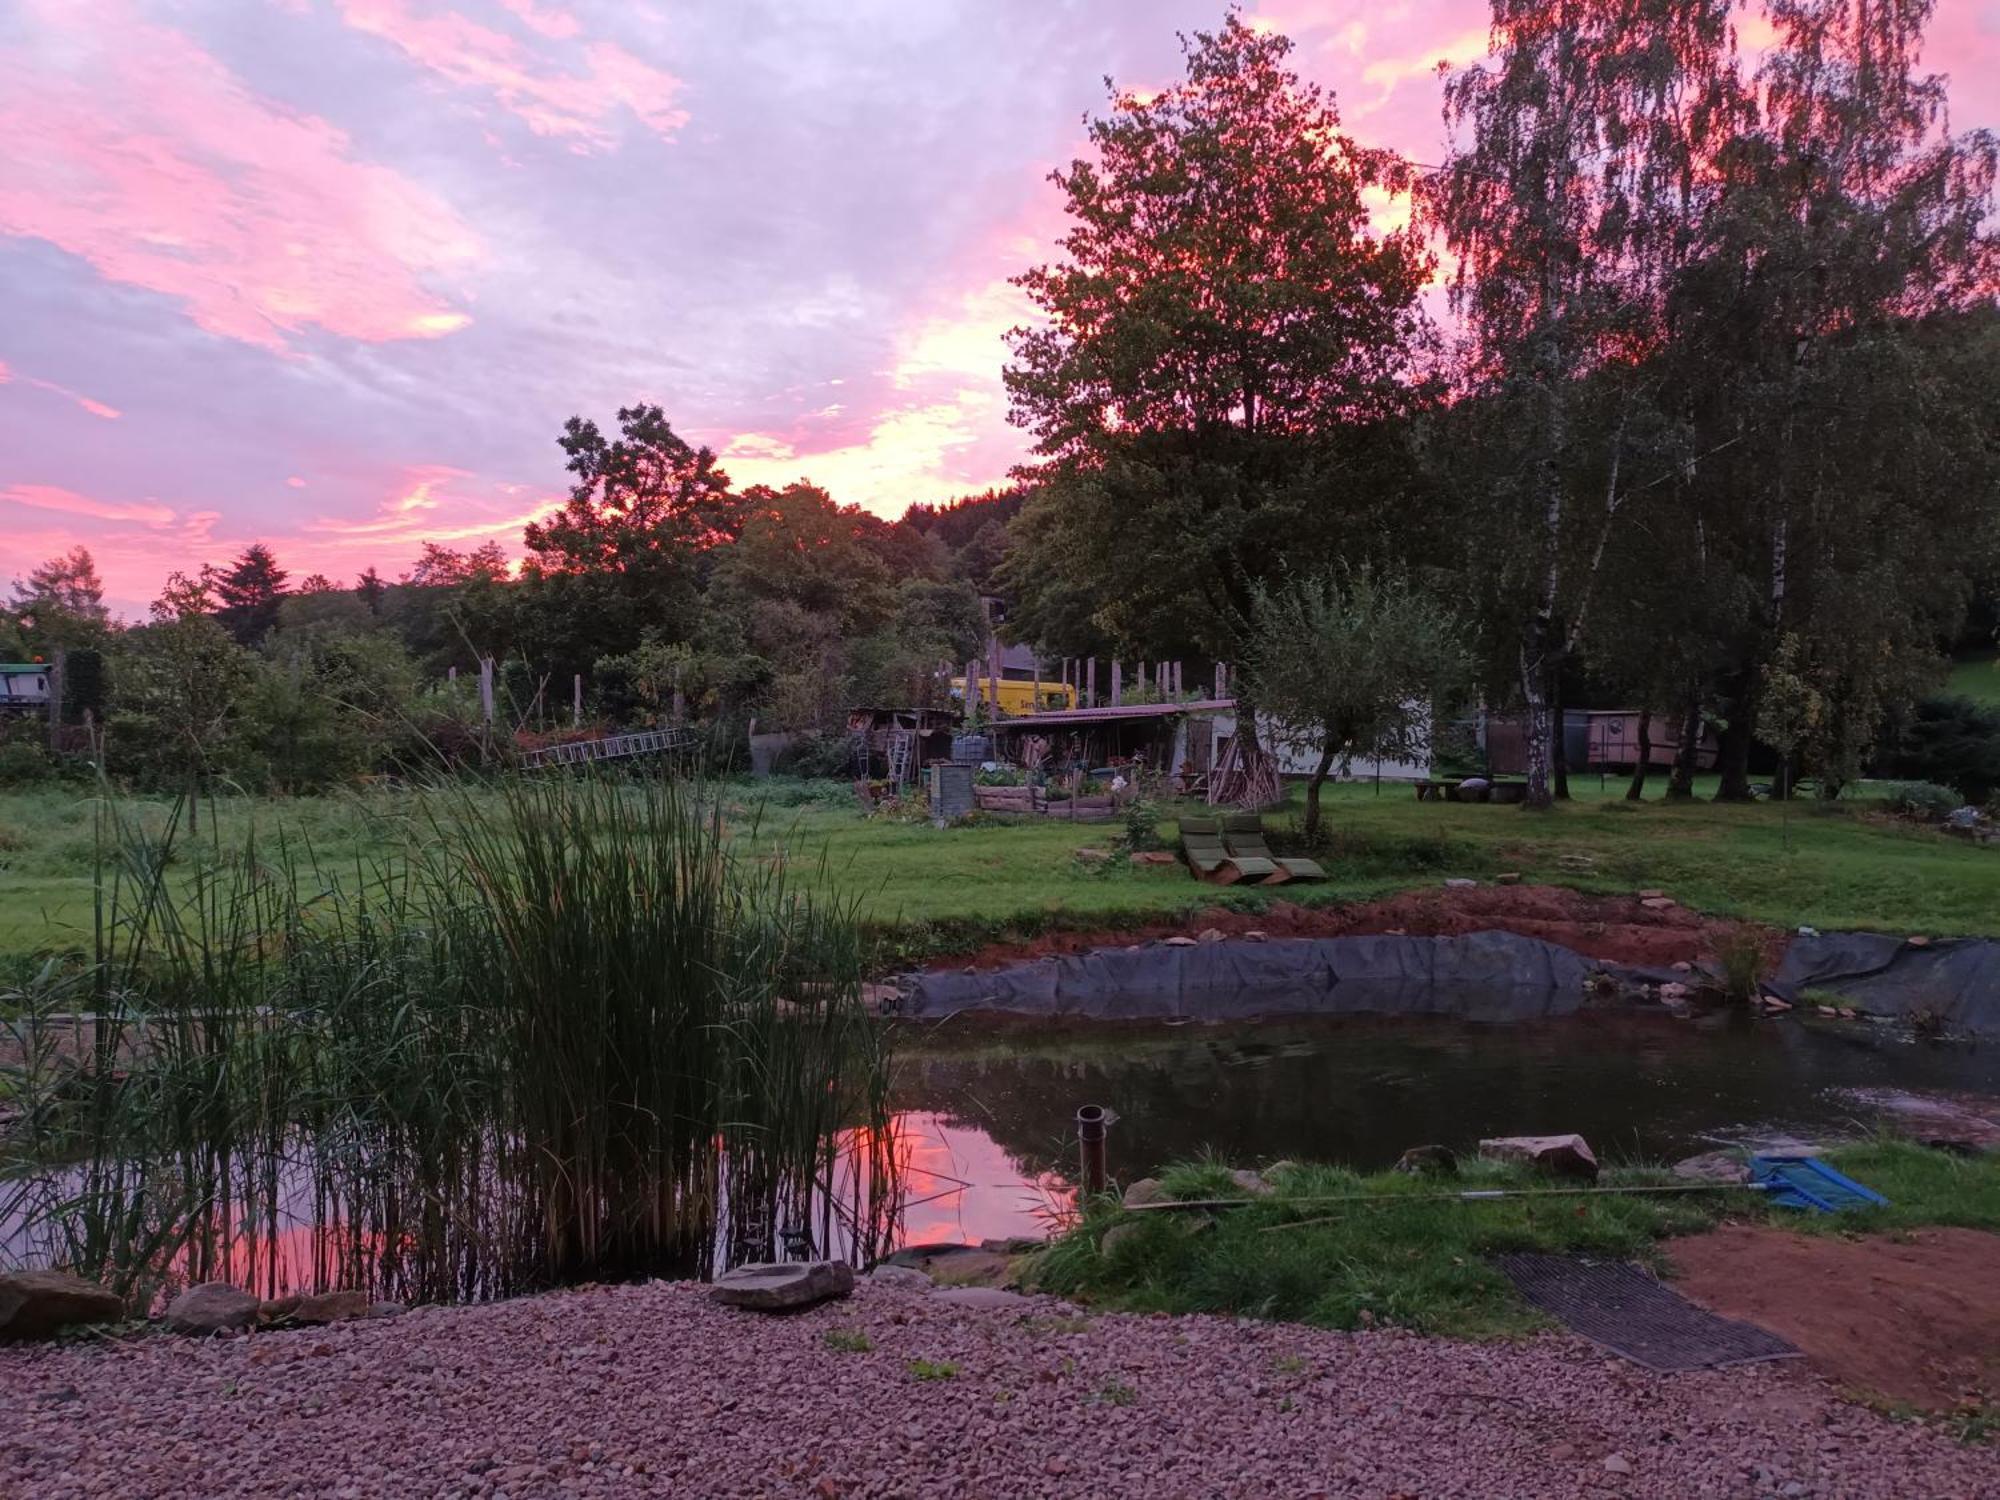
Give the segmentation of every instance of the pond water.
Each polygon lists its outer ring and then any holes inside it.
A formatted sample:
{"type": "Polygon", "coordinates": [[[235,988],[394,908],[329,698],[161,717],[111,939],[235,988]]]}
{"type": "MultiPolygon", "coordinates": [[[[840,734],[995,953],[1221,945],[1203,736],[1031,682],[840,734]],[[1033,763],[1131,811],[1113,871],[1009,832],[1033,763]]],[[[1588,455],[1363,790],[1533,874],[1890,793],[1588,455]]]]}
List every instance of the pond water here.
{"type": "Polygon", "coordinates": [[[1432,1017],[1347,1017],[1254,1024],[1003,1025],[962,1017],[903,1050],[894,1097],[907,1158],[905,1215],[904,1242],[967,1240],[1043,1232],[1050,1211],[1073,1201],[1075,1109],[1100,1104],[1117,1115],[1107,1142],[1110,1175],[1127,1183],[1173,1161],[1211,1152],[1239,1164],[1294,1158],[1381,1169],[1412,1144],[1436,1141],[1469,1150],[1481,1136],[1580,1132],[1604,1159],[1668,1160],[1724,1144],[1826,1139],[1873,1130],[1875,1114],[1846,1091],[1870,1088],[2000,1095],[2000,1044],[1921,1042],[1890,1026],[1760,1019],[1730,1012],[1683,1020],[1660,1013],[1588,1010],[1558,1019],[1482,1025],[1432,1017]]]}
{"type": "MultiPolygon", "coordinates": [[[[1716,1014],[1696,1019],[1589,1006],[1561,1017],[1477,1023],[1430,1014],[1180,1024],[1009,1022],[969,1015],[903,1032],[885,1132],[845,1130],[811,1209],[814,1251],[865,1261],[893,1246],[1048,1234],[1075,1204],[1074,1112],[1085,1103],[1110,1109],[1109,1172],[1124,1183],[1203,1152],[1253,1166],[1286,1157],[1381,1169],[1411,1145],[1436,1141],[1469,1150],[1482,1135],[1581,1132],[1604,1159],[1668,1160],[1722,1144],[1820,1140],[1872,1130],[1875,1114],[1852,1090],[1964,1093],[2000,1100],[2000,1044],[1921,1042],[1892,1027],[1716,1014]]],[[[382,1220],[382,1193],[341,1194],[303,1158],[248,1161],[221,1173],[199,1248],[177,1251],[148,1278],[163,1287],[208,1278],[233,1280],[264,1294],[360,1283],[407,1300],[479,1298],[532,1289],[505,1246],[535,1232],[534,1207],[476,1187],[439,1232],[412,1208],[382,1220]]],[[[33,1221],[34,1202],[60,1202],[81,1191],[79,1171],[56,1168],[33,1194],[26,1179],[0,1183],[0,1264],[65,1262],[59,1220],[33,1221]]],[[[733,1260],[727,1223],[718,1225],[705,1257],[733,1260]]]]}

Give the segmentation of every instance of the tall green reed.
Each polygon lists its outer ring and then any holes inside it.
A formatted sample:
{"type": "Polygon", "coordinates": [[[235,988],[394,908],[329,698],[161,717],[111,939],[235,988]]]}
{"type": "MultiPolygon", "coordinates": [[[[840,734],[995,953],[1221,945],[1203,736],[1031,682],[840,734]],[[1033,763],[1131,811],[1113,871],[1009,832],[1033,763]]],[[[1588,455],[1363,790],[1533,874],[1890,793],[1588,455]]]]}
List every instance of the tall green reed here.
{"type": "Polygon", "coordinates": [[[886,1055],[861,1002],[861,945],[853,908],[824,881],[737,857],[718,801],[700,784],[660,778],[544,778],[439,785],[413,793],[393,854],[334,870],[298,841],[195,846],[175,822],[150,837],[112,800],[100,804],[99,902],[92,962],[46,969],[0,1004],[16,1011],[14,1054],[0,1077],[22,1114],[0,1145],[0,1234],[20,1252],[120,1278],[224,1276],[258,1286],[365,1281],[425,1300],[483,1295],[584,1278],[711,1270],[717,1263],[772,1254],[786,1232],[866,1255],[884,1230],[895,1192],[887,1143],[886,1055]]]}

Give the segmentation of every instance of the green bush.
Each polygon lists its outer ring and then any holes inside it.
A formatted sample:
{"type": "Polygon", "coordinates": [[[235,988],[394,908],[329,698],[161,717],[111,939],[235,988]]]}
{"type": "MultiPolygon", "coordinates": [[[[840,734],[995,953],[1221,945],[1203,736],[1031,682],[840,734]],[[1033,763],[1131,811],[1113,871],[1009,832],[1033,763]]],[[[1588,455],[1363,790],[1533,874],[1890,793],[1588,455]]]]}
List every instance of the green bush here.
{"type": "Polygon", "coordinates": [[[53,778],[58,770],[57,763],[37,744],[25,741],[0,742],[0,786],[11,787],[29,785],[53,778]]]}
{"type": "Polygon", "coordinates": [[[1913,781],[1893,785],[1887,789],[1886,800],[1890,809],[1898,815],[1928,822],[1938,822],[1963,803],[1964,799],[1951,787],[1923,781],[1913,781]]]}
{"type": "Polygon", "coordinates": [[[1958,799],[1953,805],[1983,803],[2000,789],[2000,709],[1962,697],[1939,697],[1919,702],[1882,767],[1888,774],[1915,782],[1927,782],[1957,789],[1958,799]]]}

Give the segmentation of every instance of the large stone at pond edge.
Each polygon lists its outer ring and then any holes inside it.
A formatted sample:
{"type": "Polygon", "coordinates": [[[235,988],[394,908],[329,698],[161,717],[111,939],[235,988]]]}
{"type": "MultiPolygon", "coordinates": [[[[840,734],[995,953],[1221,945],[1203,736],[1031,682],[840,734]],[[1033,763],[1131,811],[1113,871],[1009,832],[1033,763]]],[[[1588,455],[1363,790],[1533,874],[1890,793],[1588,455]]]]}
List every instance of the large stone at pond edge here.
{"type": "Polygon", "coordinates": [[[375,1308],[367,1294],[357,1290],[343,1289],[316,1294],[297,1294],[260,1304],[260,1316],[263,1321],[299,1325],[324,1325],[375,1316],[375,1308]]]}
{"type": "Polygon", "coordinates": [[[784,1311],[808,1307],[824,1301],[848,1296],[854,1288],[853,1268],[839,1261],[760,1263],[736,1267],[717,1277],[711,1289],[712,1298],[726,1305],[761,1311],[784,1311]]]}
{"type": "Polygon", "coordinates": [[[1590,1147],[1579,1134],[1482,1139],[1479,1143],[1479,1153],[1483,1158],[1531,1166],[1558,1176],[1593,1179],[1598,1175],[1599,1165],[1590,1147]]]}
{"type": "Polygon", "coordinates": [[[260,1299],[237,1287],[224,1283],[203,1283],[190,1288],[174,1298],[167,1309],[166,1324],[172,1332],[194,1335],[206,1335],[250,1327],[259,1320],[262,1307],[260,1299]]]}
{"type": "Polygon", "coordinates": [[[1454,1175],[1457,1171],[1458,1165],[1456,1153],[1449,1147],[1441,1144],[1424,1144],[1406,1149],[1394,1165],[1394,1172],[1411,1175],[1454,1175]]]}
{"type": "Polygon", "coordinates": [[[1718,1150],[1683,1159],[1673,1164],[1672,1171],[1675,1176],[1686,1181],[1725,1184],[1743,1184],[1750,1180],[1750,1170],[1740,1153],[1728,1150],[1718,1150]]]}
{"type": "Polygon", "coordinates": [[[1137,1180],[1125,1189],[1122,1200],[1124,1208],[1132,1208],[1165,1201],[1167,1196],[1160,1182],[1156,1179],[1148,1177],[1137,1180]]]}
{"type": "Polygon", "coordinates": [[[48,1337],[63,1328],[116,1320],[123,1314],[123,1299],[107,1289],[63,1272],[35,1270],[0,1274],[0,1340],[35,1339],[48,1337]]]}

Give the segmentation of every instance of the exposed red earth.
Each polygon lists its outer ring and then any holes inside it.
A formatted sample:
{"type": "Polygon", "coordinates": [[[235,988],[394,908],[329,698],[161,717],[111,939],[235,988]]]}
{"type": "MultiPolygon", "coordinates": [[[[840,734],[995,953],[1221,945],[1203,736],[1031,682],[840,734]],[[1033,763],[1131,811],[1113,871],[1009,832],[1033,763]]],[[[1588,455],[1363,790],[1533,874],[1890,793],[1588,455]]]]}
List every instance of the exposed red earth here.
{"type": "Polygon", "coordinates": [[[694,1284],[591,1288],[481,1307],[421,1310],[397,1319],[211,1341],[172,1338],[0,1350],[0,1492],[10,1497],[324,1496],[347,1500],[418,1496],[957,1497],[1422,1497],[1959,1497],[2000,1494],[2000,1453],[1848,1403],[1800,1361],[1661,1378],[1555,1334],[1516,1344],[1467,1344],[1381,1331],[1352,1335],[1208,1318],[1075,1317],[1045,1298],[994,1309],[951,1305],[937,1294],[863,1283],[853,1298],[786,1318],[722,1309],[694,1284]]]}
{"type": "MultiPolygon", "coordinates": [[[[1065,954],[1212,929],[1232,937],[1259,931],[1272,938],[1324,937],[1397,931],[1415,935],[1456,935],[1496,929],[1542,939],[1606,962],[1662,966],[1710,958],[1717,940],[1743,925],[1676,906],[1647,907],[1638,896],[1593,895],[1551,886],[1482,886],[1464,889],[1411,890],[1375,902],[1308,907],[1280,899],[1260,914],[1217,908],[1200,909],[1177,920],[1111,930],[1060,932],[987,945],[965,956],[938,962],[938,968],[992,968],[1053,954],[1065,954]]],[[[1768,967],[1773,969],[1784,951],[1786,934],[1770,931],[1765,933],[1768,967]]]]}
{"type": "Polygon", "coordinates": [[[1800,1348],[1831,1381],[1857,1392],[1936,1410],[2000,1402],[2000,1236],[1958,1228],[1923,1229],[1897,1236],[1819,1237],[1763,1227],[1730,1226],[1670,1243],[1677,1290],[1715,1311],[1774,1330],[1800,1348]]]}

